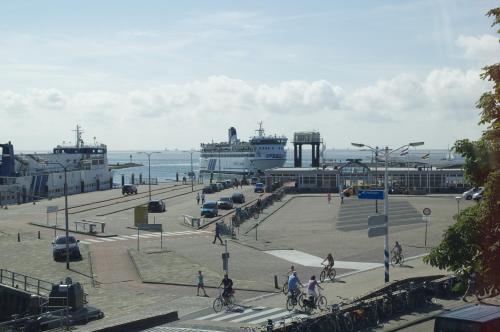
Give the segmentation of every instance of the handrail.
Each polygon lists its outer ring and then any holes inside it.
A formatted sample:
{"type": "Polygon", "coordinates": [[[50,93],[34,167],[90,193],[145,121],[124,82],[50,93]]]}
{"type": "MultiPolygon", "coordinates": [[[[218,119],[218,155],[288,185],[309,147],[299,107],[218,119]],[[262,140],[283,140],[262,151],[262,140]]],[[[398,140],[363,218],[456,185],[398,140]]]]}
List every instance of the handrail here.
{"type": "Polygon", "coordinates": [[[53,283],[36,278],[32,277],[19,273],[4,269],[0,269],[0,283],[14,288],[20,288],[27,292],[34,293],[38,295],[42,295],[42,291],[46,291],[48,294],[52,289],[53,283]],[[21,284],[21,287],[18,285],[21,284]]]}

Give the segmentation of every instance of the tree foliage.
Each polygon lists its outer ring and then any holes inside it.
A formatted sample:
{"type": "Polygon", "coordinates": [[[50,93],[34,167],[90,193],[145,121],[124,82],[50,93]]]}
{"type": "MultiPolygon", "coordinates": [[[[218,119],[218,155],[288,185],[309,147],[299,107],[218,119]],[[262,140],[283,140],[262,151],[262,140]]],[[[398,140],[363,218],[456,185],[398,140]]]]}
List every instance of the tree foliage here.
{"type": "MultiPolygon", "coordinates": [[[[425,257],[425,262],[443,269],[448,269],[460,274],[475,270],[480,288],[497,293],[500,289],[500,63],[484,67],[481,75],[482,79],[492,82],[493,86],[491,90],[484,93],[475,105],[480,111],[480,117],[479,124],[487,127],[479,141],[471,141],[467,139],[460,140],[455,143],[454,149],[465,157],[464,169],[466,177],[473,185],[486,187],[483,198],[479,204],[463,210],[457,217],[456,223],[447,229],[440,244],[425,257]]],[[[493,26],[500,24],[500,8],[496,8],[489,11],[486,15],[494,18],[493,26]]]]}

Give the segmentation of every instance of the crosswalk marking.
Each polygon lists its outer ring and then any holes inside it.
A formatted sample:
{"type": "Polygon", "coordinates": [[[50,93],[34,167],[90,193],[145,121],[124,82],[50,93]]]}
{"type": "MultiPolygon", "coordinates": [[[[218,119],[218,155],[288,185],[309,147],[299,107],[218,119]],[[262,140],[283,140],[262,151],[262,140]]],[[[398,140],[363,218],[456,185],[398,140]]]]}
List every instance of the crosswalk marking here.
{"type": "Polygon", "coordinates": [[[80,239],[80,243],[85,244],[89,244],[92,242],[88,242],[81,240],[80,239]]]}
{"type": "Polygon", "coordinates": [[[129,240],[129,239],[121,237],[113,237],[113,239],[125,241],[129,240]]]}
{"type": "Polygon", "coordinates": [[[100,240],[90,239],[85,239],[85,241],[87,241],[95,243],[99,243],[104,242],[100,240]]]}
{"type": "Polygon", "coordinates": [[[100,238],[101,240],[111,242],[115,242],[116,240],[109,238],[100,238]]]}
{"type": "Polygon", "coordinates": [[[252,309],[245,309],[247,310],[243,310],[245,311],[230,314],[220,317],[211,320],[214,321],[219,321],[224,320],[235,317],[243,315],[255,311],[252,309]]]}
{"type": "Polygon", "coordinates": [[[214,317],[220,316],[225,314],[225,312],[221,312],[217,313],[214,313],[201,317],[194,319],[197,320],[207,320],[214,317]]]}
{"type": "Polygon", "coordinates": [[[291,316],[292,314],[292,313],[288,311],[284,311],[286,312],[283,312],[262,318],[255,320],[246,322],[246,323],[251,324],[259,324],[268,320],[269,319],[273,319],[280,318],[286,316],[291,316]]]}
{"type": "Polygon", "coordinates": [[[281,308],[270,308],[272,309],[265,310],[261,312],[258,312],[258,313],[246,316],[229,321],[234,323],[241,322],[262,316],[269,314],[274,312],[284,310],[281,308]]]}

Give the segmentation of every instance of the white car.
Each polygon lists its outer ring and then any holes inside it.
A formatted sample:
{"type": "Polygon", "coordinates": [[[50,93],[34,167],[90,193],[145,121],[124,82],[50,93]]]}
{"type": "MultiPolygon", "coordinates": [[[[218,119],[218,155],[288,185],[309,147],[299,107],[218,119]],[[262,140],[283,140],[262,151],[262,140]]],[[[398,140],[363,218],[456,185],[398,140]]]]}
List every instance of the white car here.
{"type": "Polygon", "coordinates": [[[476,201],[480,201],[483,197],[484,189],[485,188],[481,187],[480,188],[477,192],[473,194],[472,199],[476,201]]]}
{"type": "Polygon", "coordinates": [[[478,193],[480,191],[484,191],[484,188],[482,187],[474,187],[466,191],[462,194],[462,196],[464,199],[469,200],[473,199],[474,194],[478,193]]]}

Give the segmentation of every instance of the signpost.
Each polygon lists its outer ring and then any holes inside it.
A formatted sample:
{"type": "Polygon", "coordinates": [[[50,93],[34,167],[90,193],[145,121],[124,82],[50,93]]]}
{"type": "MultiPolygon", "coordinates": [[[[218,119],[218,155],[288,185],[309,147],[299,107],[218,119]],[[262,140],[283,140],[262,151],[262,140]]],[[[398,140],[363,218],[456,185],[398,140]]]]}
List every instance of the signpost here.
{"type": "Polygon", "coordinates": [[[386,225],[388,219],[386,215],[377,215],[373,216],[369,216],[368,219],[368,226],[377,226],[386,225]]]}
{"type": "Polygon", "coordinates": [[[431,218],[431,209],[429,208],[424,208],[422,212],[423,214],[423,219],[426,223],[425,229],[425,233],[424,246],[428,245],[427,244],[427,240],[428,224],[430,222],[431,218]]]}
{"type": "Polygon", "coordinates": [[[137,248],[138,252],[140,250],[139,241],[139,235],[140,230],[152,232],[160,232],[160,249],[162,249],[162,235],[163,233],[162,224],[139,224],[137,228],[137,248]]]}
{"type": "Polygon", "coordinates": [[[387,226],[381,226],[377,227],[372,227],[368,229],[368,236],[369,238],[383,236],[387,235],[388,232],[387,227],[387,226]]]}
{"type": "Polygon", "coordinates": [[[57,218],[58,206],[47,206],[47,210],[46,210],[47,215],[46,219],[47,223],[47,226],[49,226],[49,214],[51,213],[55,213],[56,215],[54,229],[54,236],[56,236],[57,220],[57,218]]]}
{"type": "Polygon", "coordinates": [[[368,226],[372,226],[368,228],[368,236],[369,238],[387,235],[388,231],[388,227],[387,225],[388,219],[386,215],[376,215],[372,216],[368,216],[368,226]]]}
{"type": "Polygon", "coordinates": [[[382,190],[359,190],[358,193],[358,199],[364,199],[379,200],[383,200],[384,198],[384,191],[382,190]]]}

